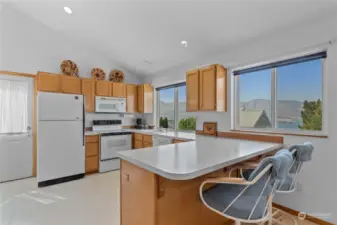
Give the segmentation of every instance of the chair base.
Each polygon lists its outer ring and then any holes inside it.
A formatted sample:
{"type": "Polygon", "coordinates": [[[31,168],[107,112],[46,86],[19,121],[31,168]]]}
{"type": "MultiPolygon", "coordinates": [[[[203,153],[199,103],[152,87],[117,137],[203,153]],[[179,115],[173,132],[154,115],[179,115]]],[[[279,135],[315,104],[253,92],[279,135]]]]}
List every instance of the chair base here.
{"type": "Polygon", "coordinates": [[[293,223],[291,224],[295,225],[299,224],[297,222],[292,215],[289,214],[280,210],[277,208],[273,207],[273,220],[272,218],[273,224],[286,225],[292,225],[288,223],[290,222],[288,221],[283,221],[279,218],[281,218],[285,216],[289,218],[290,218],[290,219],[293,223]],[[280,216],[276,217],[277,214],[281,214],[280,216]]]}

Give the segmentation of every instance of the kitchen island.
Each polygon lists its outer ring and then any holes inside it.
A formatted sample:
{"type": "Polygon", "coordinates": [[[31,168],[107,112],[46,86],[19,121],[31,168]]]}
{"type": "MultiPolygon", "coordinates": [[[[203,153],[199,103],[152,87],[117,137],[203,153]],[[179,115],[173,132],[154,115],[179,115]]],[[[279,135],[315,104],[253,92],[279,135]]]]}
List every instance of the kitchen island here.
{"type": "Polygon", "coordinates": [[[208,178],[215,177],[228,176],[228,168],[233,165],[280,149],[283,145],[275,143],[269,143],[196,135],[195,141],[127,151],[119,152],[118,155],[121,159],[121,185],[120,189],[121,203],[121,225],[202,225],[206,224],[215,225],[222,225],[229,221],[229,220],[212,212],[203,205],[199,198],[199,188],[202,181],[208,178]]]}

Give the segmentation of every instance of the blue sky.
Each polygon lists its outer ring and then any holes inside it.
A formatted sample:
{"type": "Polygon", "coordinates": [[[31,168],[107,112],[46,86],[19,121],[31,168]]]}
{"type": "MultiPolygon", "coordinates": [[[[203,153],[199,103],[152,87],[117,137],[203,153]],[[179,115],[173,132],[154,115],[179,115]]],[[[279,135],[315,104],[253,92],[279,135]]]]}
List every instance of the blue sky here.
{"type": "MultiPolygon", "coordinates": [[[[174,100],[174,90],[173,88],[171,89],[165,89],[160,91],[160,100],[166,102],[173,102],[174,100]]],[[[186,86],[182,86],[178,88],[178,97],[179,101],[184,102],[186,101],[186,86]]]]}
{"type": "MultiPolygon", "coordinates": [[[[285,66],[277,68],[277,72],[278,80],[277,79],[278,88],[277,92],[278,100],[298,100],[296,101],[313,100],[322,99],[322,61],[320,59],[312,61],[285,66]]],[[[244,102],[254,99],[271,99],[271,69],[240,75],[240,100],[244,102]]]]}

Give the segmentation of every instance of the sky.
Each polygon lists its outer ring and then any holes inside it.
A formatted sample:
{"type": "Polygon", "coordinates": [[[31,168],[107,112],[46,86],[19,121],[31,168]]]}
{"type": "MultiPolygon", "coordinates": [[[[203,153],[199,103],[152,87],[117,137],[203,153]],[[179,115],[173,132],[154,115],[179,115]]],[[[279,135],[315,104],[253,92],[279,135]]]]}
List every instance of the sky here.
{"type": "MultiPolygon", "coordinates": [[[[174,88],[170,88],[172,89],[168,89],[160,90],[160,100],[166,102],[173,102],[174,100],[174,88]]],[[[178,98],[180,102],[186,102],[186,86],[182,86],[178,88],[178,98]]]]}
{"type": "MultiPolygon", "coordinates": [[[[277,68],[277,100],[296,100],[298,101],[322,99],[322,59],[316,60],[290,65],[277,68]]],[[[240,75],[240,101],[245,102],[254,99],[271,99],[271,69],[240,75]]]]}

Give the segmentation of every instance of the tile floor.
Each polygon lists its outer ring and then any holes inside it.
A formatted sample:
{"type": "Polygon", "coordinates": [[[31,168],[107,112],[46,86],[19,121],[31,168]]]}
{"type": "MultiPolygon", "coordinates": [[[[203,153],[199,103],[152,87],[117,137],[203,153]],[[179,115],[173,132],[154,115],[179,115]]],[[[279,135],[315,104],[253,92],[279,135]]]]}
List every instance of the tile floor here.
{"type": "Polygon", "coordinates": [[[85,225],[120,225],[119,210],[119,171],[92,175],[80,180],[42,188],[37,188],[36,178],[32,178],[0,184],[0,225],[68,225],[72,224],[85,225]]]}
{"type": "MultiPolygon", "coordinates": [[[[37,188],[36,179],[32,178],[0,184],[0,225],[78,225],[120,225],[119,210],[119,171],[92,175],[83,179],[43,188],[37,188]]],[[[307,221],[299,221],[297,225],[315,225],[307,221]]]]}

